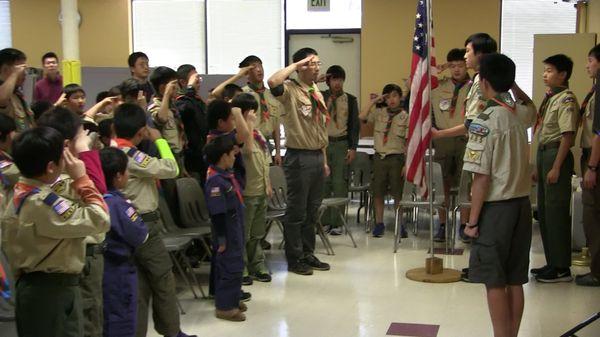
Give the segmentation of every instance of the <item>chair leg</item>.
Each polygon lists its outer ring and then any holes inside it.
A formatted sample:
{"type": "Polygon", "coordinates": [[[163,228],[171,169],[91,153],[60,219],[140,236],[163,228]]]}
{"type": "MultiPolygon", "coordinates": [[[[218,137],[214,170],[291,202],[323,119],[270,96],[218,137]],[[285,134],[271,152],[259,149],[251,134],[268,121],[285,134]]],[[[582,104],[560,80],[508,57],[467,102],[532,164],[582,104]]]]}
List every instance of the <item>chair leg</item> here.
{"type": "Polygon", "coordinates": [[[211,258],[212,258],[212,251],[210,247],[208,245],[205,240],[205,238],[200,238],[201,244],[206,253],[207,256],[211,258]]]}
{"type": "Polygon", "coordinates": [[[396,253],[401,239],[400,235],[400,231],[399,228],[401,224],[400,225],[399,221],[401,210],[400,206],[397,208],[395,210],[394,233],[394,253],[396,253]]]}
{"type": "MultiPolygon", "coordinates": [[[[348,228],[347,227],[347,216],[345,219],[342,215],[341,210],[340,212],[338,208],[338,214],[340,217],[342,221],[342,225],[347,235],[350,237],[353,244],[354,248],[357,248],[357,245],[354,239],[352,234],[348,228]]],[[[346,207],[347,209],[347,206],[346,207]]]]}
{"type": "Polygon", "coordinates": [[[371,194],[367,191],[366,198],[365,221],[365,233],[369,233],[371,229],[371,223],[373,216],[373,211],[374,213],[373,206],[373,202],[371,194]]]}
{"type": "Polygon", "coordinates": [[[194,289],[186,275],[178,260],[177,261],[177,257],[173,252],[169,252],[169,254],[176,268],[184,280],[186,284],[190,289],[195,299],[199,299],[194,289]]]}
{"type": "Polygon", "coordinates": [[[274,220],[278,227],[281,232],[282,236],[282,239],[278,247],[279,250],[283,249],[285,243],[285,239],[284,230],[282,222],[278,220],[274,220]]]}
{"type": "Polygon", "coordinates": [[[325,211],[325,209],[321,210],[319,210],[317,218],[316,227],[317,232],[321,239],[326,249],[328,255],[335,255],[331,244],[329,240],[329,239],[324,231],[321,221],[321,219],[325,211]]]}
{"type": "Polygon", "coordinates": [[[181,258],[184,263],[186,268],[189,269],[189,272],[193,280],[197,285],[201,293],[202,298],[207,298],[205,293],[201,284],[197,278],[191,265],[188,258],[183,254],[185,253],[180,253],[181,258]]]}

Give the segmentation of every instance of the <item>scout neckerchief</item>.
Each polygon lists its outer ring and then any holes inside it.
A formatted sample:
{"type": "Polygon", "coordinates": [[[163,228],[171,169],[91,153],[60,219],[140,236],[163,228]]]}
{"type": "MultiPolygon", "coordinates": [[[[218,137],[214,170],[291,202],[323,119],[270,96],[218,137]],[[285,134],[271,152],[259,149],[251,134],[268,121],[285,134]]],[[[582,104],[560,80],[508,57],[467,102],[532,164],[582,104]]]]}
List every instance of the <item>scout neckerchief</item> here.
{"type": "Polygon", "coordinates": [[[339,126],[337,118],[337,107],[336,100],[344,94],[344,92],[342,91],[338,93],[329,90],[330,96],[328,100],[328,109],[329,113],[333,120],[336,126],[336,128],[339,128],[339,126]]]}
{"type": "MultiPolygon", "coordinates": [[[[478,74],[477,72],[473,77],[474,78],[467,81],[471,89],[469,90],[474,90],[473,87],[474,82],[475,78],[479,75],[478,74]]],[[[462,112],[462,116],[465,117],[466,115],[467,102],[469,94],[467,97],[464,102],[462,112]]]]}
{"type": "Polygon", "coordinates": [[[469,77],[467,74],[467,77],[462,81],[457,81],[453,79],[452,80],[452,81],[454,85],[453,97],[452,95],[451,105],[449,113],[451,118],[455,117],[454,116],[455,111],[458,98],[460,90],[464,87],[464,85],[470,82],[471,82],[469,77]]]}
{"type": "MultiPolygon", "coordinates": [[[[207,135],[207,143],[213,140],[218,137],[226,135],[234,131],[226,132],[220,131],[216,129],[210,129],[207,135]]],[[[234,144],[237,145],[239,144],[234,144]]]]}
{"type": "Polygon", "coordinates": [[[22,206],[26,198],[35,193],[39,192],[39,188],[22,182],[17,182],[14,187],[13,204],[15,208],[17,214],[19,213],[22,206]]]}
{"type": "Polygon", "coordinates": [[[214,166],[215,165],[210,165],[207,171],[207,181],[215,176],[220,175],[230,181],[241,204],[243,204],[243,197],[241,193],[241,189],[239,184],[233,173],[229,171],[224,170],[214,166]]]}
{"type": "Polygon", "coordinates": [[[534,128],[534,134],[536,132],[544,117],[546,109],[551,97],[567,89],[567,87],[554,87],[552,88],[548,88],[546,92],[545,96],[541,104],[537,114],[537,119],[534,128]]]}
{"type": "Polygon", "coordinates": [[[586,110],[587,105],[588,105],[595,92],[595,88],[593,85],[591,89],[589,92],[585,97],[581,105],[580,110],[580,117],[584,115],[586,110]]]}
{"type": "Polygon", "coordinates": [[[500,93],[486,102],[486,109],[490,107],[497,106],[501,106],[505,108],[514,114],[516,110],[516,104],[510,95],[506,93],[500,93]]]}
{"type": "Polygon", "coordinates": [[[304,92],[306,96],[310,99],[312,108],[311,110],[315,116],[315,120],[317,123],[321,123],[322,115],[325,115],[325,122],[326,126],[329,123],[330,117],[326,108],[319,98],[313,85],[306,89],[296,80],[292,79],[293,83],[294,83],[304,92]]]}
{"type": "Polygon", "coordinates": [[[268,105],[264,94],[266,89],[264,85],[261,82],[261,86],[260,86],[254,83],[248,82],[247,84],[249,87],[251,89],[259,95],[260,102],[259,102],[261,110],[262,118],[263,121],[268,121],[270,116],[269,113],[268,105]]]}
{"type": "Polygon", "coordinates": [[[116,143],[118,148],[121,149],[126,147],[136,149],[136,147],[130,140],[122,138],[116,138],[114,139],[116,143]]]}
{"type": "Polygon", "coordinates": [[[253,136],[255,141],[259,143],[262,149],[266,152],[268,152],[268,147],[266,141],[262,135],[257,131],[259,130],[254,129],[253,132],[253,136]]]}
{"type": "Polygon", "coordinates": [[[399,114],[402,109],[403,108],[399,107],[394,109],[388,108],[387,109],[388,118],[387,120],[386,127],[384,131],[383,142],[384,146],[387,143],[388,139],[389,131],[390,131],[393,119],[397,114],[399,114]]]}

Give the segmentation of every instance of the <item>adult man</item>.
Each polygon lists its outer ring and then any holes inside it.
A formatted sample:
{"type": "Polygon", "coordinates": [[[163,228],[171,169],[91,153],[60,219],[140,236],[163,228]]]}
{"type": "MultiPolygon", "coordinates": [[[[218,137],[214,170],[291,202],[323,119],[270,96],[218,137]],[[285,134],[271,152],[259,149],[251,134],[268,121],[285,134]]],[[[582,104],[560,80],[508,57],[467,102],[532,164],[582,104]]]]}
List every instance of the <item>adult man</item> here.
{"type": "Polygon", "coordinates": [[[33,95],[33,101],[35,102],[44,101],[54,103],[58,101],[62,93],[63,87],[63,80],[58,69],[58,63],[59,63],[57,55],[53,52],[47,52],[42,57],[42,65],[44,70],[43,77],[36,82],[33,95]]]}
{"type": "Polygon", "coordinates": [[[13,118],[17,127],[17,132],[22,132],[32,127],[34,123],[33,114],[24,99],[21,88],[25,80],[25,71],[27,67],[26,60],[26,56],[22,51],[12,48],[0,49],[0,113],[4,113],[13,118]]]}

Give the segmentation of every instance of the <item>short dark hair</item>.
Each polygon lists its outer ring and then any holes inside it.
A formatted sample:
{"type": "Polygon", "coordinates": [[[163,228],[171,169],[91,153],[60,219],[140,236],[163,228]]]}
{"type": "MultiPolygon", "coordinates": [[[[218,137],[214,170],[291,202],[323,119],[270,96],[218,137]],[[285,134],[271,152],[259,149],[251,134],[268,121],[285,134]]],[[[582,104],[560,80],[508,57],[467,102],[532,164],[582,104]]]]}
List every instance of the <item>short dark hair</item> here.
{"type": "Polygon", "coordinates": [[[16,131],[16,124],[13,118],[3,113],[0,113],[0,141],[4,142],[5,141],[6,141],[8,136],[11,132],[16,131]]]}
{"type": "Polygon", "coordinates": [[[113,125],[116,136],[120,138],[129,139],[133,138],[139,130],[146,126],[146,115],[143,109],[139,105],[132,103],[123,103],[115,109],[113,125]]]}
{"type": "Polygon", "coordinates": [[[465,61],[464,57],[466,52],[466,49],[462,48],[463,49],[455,48],[449,51],[446,58],[447,62],[460,61],[465,61]]]}
{"type": "Polygon", "coordinates": [[[113,129],[112,129],[114,121],[112,118],[108,118],[103,120],[98,123],[98,133],[100,137],[104,137],[111,138],[113,135],[113,129]]]}
{"type": "Polygon", "coordinates": [[[222,95],[223,95],[223,98],[228,98],[232,99],[233,98],[239,93],[243,92],[242,88],[236,84],[232,83],[228,84],[224,87],[222,95]]]}
{"type": "Polygon", "coordinates": [[[516,68],[515,64],[508,56],[497,53],[493,53],[489,54],[483,55],[480,61],[480,65],[479,76],[487,81],[496,92],[500,93],[509,91],[514,84],[516,68]]]}
{"type": "Polygon", "coordinates": [[[145,53],[141,52],[134,52],[128,56],[128,62],[127,60],[129,67],[134,67],[136,62],[139,58],[144,58],[149,59],[147,55],[145,53]]]}
{"type": "Polygon", "coordinates": [[[237,107],[241,109],[243,113],[250,110],[255,110],[255,112],[258,108],[258,103],[256,99],[252,94],[248,93],[242,93],[233,98],[231,104],[233,107],[237,107]]]}
{"type": "Polygon", "coordinates": [[[62,156],[64,145],[64,139],[60,132],[50,127],[37,127],[28,130],[19,135],[14,141],[12,145],[12,155],[15,163],[24,177],[31,178],[35,178],[46,174],[46,169],[49,162],[53,162],[58,165],[62,156]]]}
{"type": "Polygon", "coordinates": [[[30,108],[32,111],[34,115],[34,120],[38,120],[39,119],[41,115],[50,110],[54,107],[52,103],[47,101],[36,101],[31,104],[30,108]]]}
{"type": "Polygon", "coordinates": [[[100,160],[105,179],[106,185],[108,189],[115,189],[114,180],[118,173],[124,174],[126,172],[128,163],[128,158],[126,154],[121,150],[113,147],[106,147],[99,151],[100,160]]]}
{"type": "Polygon", "coordinates": [[[0,66],[5,65],[13,65],[15,62],[20,61],[26,60],[26,55],[21,51],[17,49],[11,48],[5,48],[1,50],[0,51],[0,66]]]}
{"type": "Polygon", "coordinates": [[[306,58],[310,55],[318,55],[317,51],[312,48],[308,47],[305,47],[295,52],[292,57],[294,63],[302,60],[306,58]]]}
{"type": "Polygon", "coordinates": [[[330,79],[341,79],[345,80],[346,78],[346,74],[344,69],[339,65],[332,65],[327,69],[326,73],[327,77],[327,81],[330,79]]]}
{"type": "Polygon", "coordinates": [[[140,84],[136,79],[132,78],[129,78],[125,80],[118,86],[119,92],[124,101],[127,98],[133,98],[137,99],[138,94],[141,89],[142,91],[140,84]]]}
{"type": "Polygon", "coordinates": [[[65,139],[71,140],[75,138],[82,124],[81,117],[74,112],[66,108],[58,106],[42,114],[37,122],[37,126],[44,126],[53,128],[60,132],[65,139]]]}
{"type": "MultiPolygon", "coordinates": [[[[401,98],[404,95],[400,86],[396,84],[391,83],[386,85],[385,85],[382,91],[383,96],[384,95],[396,91],[401,98]]],[[[384,101],[376,104],[376,107],[380,108],[387,107],[387,104],[384,99],[384,101]]]]}
{"type": "Polygon", "coordinates": [[[156,93],[158,93],[160,85],[164,85],[173,80],[178,79],[177,72],[171,68],[163,66],[159,66],[150,74],[149,80],[153,87],[156,93]]]}
{"type": "Polygon", "coordinates": [[[48,52],[44,54],[41,59],[42,64],[42,66],[46,59],[51,58],[55,58],[58,62],[58,56],[53,52],[48,52]]]}
{"type": "Polygon", "coordinates": [[[231,105],[226,100],[216,99],[209,103],[207,109],[207,113],[208,125],[209,129],[213,130],[218,128],[218,120],[223,120],[224,121],[228,119],[231,114],[231,105]]]}
{"type": "Polygon", "coordinates": [[[486,54],[493,53],[497,52],[497,43],[489,34],[485,33],[477,33],[468,37],[465,43],[465,48],[470,42],[472,45],[473,51],[475,54],[479,53],[486,54]]]}
{"type": "Polygon", "coordinates": [[[239,68],[241,68],[249,66],[254,63],[258,63],[262,64],[262,60],[257,56],[253,55],[250,55],[245,58],[239,63],[239,68]]]}
{"type": "Polygon", "coordinates": [[[111,96],[109,91],[100,91],[96,96],[96,103],[98,103],[105,99],[106,98],[111,96]]]}
{"type": "Polygon", "coordinates": [[[598,61],[600,61],[600,44],[598,44],[592,48],[591,49],[588,54],[588,56],[592,56],[598,61]]]}
{"type": "Polygon", "coordinates": [[[180,80],[187,80],[189,75],[191,72],[196,70],[196,69],[193,65],[189,64],[183,64],[177,68],[177,75],[180,80]]]}
{"type": "Polygon", "coordinates": [[[216,165],[225,154],[229,153],[234,150],[234,143],[232,139],[228,137],[220,136],[207,143],[204,149],[206,159],[209,164],[216,165]]]}
{"type": "Polygon", "coordinates": [[[81,85],[74,83],[70,83],[72,84],[68,84],[64,87],[63,92],[65,94],[65,98],[67,98],[67,99],[71,96],[77,93],[83,93],[85,96],[85,91],[81,85]]]}
{"type": "Polygon", "coordinates": [[[565,83],[570,79],[572,73],[573,67],[573,62],[569,56],[562,54],[557,54],[549,57],[542,61],[545,64],[551,65],[556,68],[558,72],[566,72],[565,83]]]}

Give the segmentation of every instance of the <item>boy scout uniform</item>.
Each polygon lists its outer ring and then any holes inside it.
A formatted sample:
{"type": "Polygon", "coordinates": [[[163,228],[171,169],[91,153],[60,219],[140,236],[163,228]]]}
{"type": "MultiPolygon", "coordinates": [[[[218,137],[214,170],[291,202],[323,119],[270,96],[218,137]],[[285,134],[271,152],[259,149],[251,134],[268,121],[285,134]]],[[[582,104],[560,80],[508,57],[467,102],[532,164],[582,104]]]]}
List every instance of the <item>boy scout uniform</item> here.
{"type": "Polygon", "coordinates": [[[136,251],[134,256],[138,271],[139,292],[138,297],[138,312],[136,336],[146,336],[148,321],[148,308],[150,300],[152,301],[154,325],[157,332],[162,335],[172,336],[180,332],[180,323],[175,291],[175,280],[172,271],[172,263],[161,238],[161,232],[164,227],[158,209],[159,195],[155,179],[171,179],[177,177],[177,163],[170,159],[160,159],[151,157],[140,151],[132,144],[126,140],[116,139],[120,149],[129,156],[128,167],[130,175],[127,185],[122,191],[125,196],[133,202],[149,231],[149,237],[136,251]]]}
{"type": "Polygon", "coordinates": [[[561,166],[558,181],[554,184],[547,184],[547,176],[553,165],[559,149],[561,140],[564,133],[577,131],[579,110],[575,95],[565,87],[551,89],[546,95],[540,107],[539,121],[536,125],[535,132],[539,144],[536,157],[538,177],[538,210],[541,233],[547,265],[556,268],[567,268],[571,266],[571,221],[570,210],[571,188],[571,176],[574,169],[573,154],[569,151],[561,166]]]}
{"type": "Polygon", "coordinates": [[[85,237],[106,232],[110,225],[108,212],[100,194],[89,178],[85,176],[67,187],[77,189],[74,199],[60,196],[53,191],[50,186],[35,180],[21,177],[15,188],[14,202],[10,204],[3,220],[6,231],[3,235],[5,240],[3,245],[17,278],[17,304],[16,311],[18,336],[83,336],[82,299],[79,285],[81,273],[85,263],[85,237]]]}
{"type": "Polygon", "coordinates": [[[213,219],[213,248],[214,268],[211,272],[214,283],[215,306],[217,310],[227,311],[239,307],[242,283],[242,277],[244,266],[243,258],[245,241],[244,236],[244,205],[239,185],[233,173],[211,165],[208,170],[205,193],[209,212],[212,218],[218,215],[224,215],[225,223],[219,223],[213,219]],[[221,253],[217,251],[220,244],[225,244],[225,251],[221,253]]]}
{"type": "Polygon", "coordinates": [[[264,85],[260,88],[256,85],[248,82],[247,85],[242,88],[243,92],[252,94],[258,102],[258,110],[256,111],[257,119],[256,128],[268,139],[272,138],[274,131],[278,129],[280,125],[280,121],[281,113],[280,115],[281,105],[272,94],[264,85]]]}
{"type": "MultiPolygon", "coordinates": [[[[16,126],[16,132],[22,132],[31,128],[35,125],[34,120],[33,113],[30,109],[21,92],[17,88],[15,90],[9,99],[9,103],[5,107],[0,106],[0,113],[4,113],[14,119],[16,126]]],[[[0,85],[3,83],[0,79],[0,85]]]]}
{"type": "Polygon", "coordinates": [[[367,116],[367,122],[374,124],[374,146],[375,152],[373,165],[372,192],[375,197],[383,197],[389,192],[396,200],[400,200],[402,194],[403,184],[402,169],[405,164],[406,140],[408,128],[408,114],[405,110],[392,111],[387,108],[377,108],[367,116]]]}
{"type": "Polygon", "coordinates": [[[313,255],[315,244],[315,228],[317,213],[322,201],[322,190],[324,182],[324,164],[323,151],[328,143],[326,125],[328,118],[327,109],[321,94],[315,82],[310,86],[302,84],[295,80],[287,80],[281,85],[272,89],[272,93],[283,105],[282,116],[286,137],[286,153],[283,165],[285,172],[288,189],[287,198],[288,205],[284,230],[286,256],[289,267],[313,255]]]}
{"type": "Polygon", "coordinates": [[[482,283],[491,286],[520,285],[528,282],[529,253],[531,242],[531,207],[529,199],[530,187],[528,162],[523,160],[528,151],[526,130],[514,112],[515,104],[509,97],[500,95],[487,102],[487,108],[473,120],[469,127],[469,138],[464,157],[464,170],[489,176],[490,180],[489,189],[485,197],[478,222],[479,236],[473,240],[469,265],[469,278],[471,282],[482,283]]]}
{"type": "MultiPolygon", "coordinates": [[[[471,82],[469,78],[462,82],[458,82],[451,78],[446,77],[441,80],[438,86],[432,93],[432,103],[434,111],[434,116],[435,126],[440,130],[452,128],[456,126],[464,124],[464,114],[465,100],[471,86],[471,82]]],[[[467,137],[463,136],[440,139],[433,140],[435,151],[434,159],[441,164],[444,178],[449,187],[454,187],[458,186],[463,163],[463,159],[465,148],[467,141],[467,137]]]]}
{"type": "Polygon", "coordinates": [[[0,216],[2,215],[12,201],[13,195],[13,188],[20,176],[20,171],[14,163],[12,158],[9,154],[5,152],[0,150],[0,171],[1,195],[2,199],[0,205],[0,216]]]}
{"type": "MultiPolygon", "coordinates": [[[[358,144],[360,127],[358,117],[358,107],[356,97],[350,94],[344,92],[340,95],[333,95],[329,89],[322,94],[327,105],[330,116],[330,120],[327,129],[329,144],[327,148],[327,153],[328,163],[331,173],[325,180],[324,198],[339,197],[346,198],[348,195],[348,182],[349,170],[346,161],[346,156],[349,150],[356,150],[358,144]]],[[[323,216],[324,224],[328,224],[334,227],[338,227],[342,225],[342,221],[337,213],[329,208],[323,216]]],[[[344,214],[342,206],[341,213],[344,214]]]]}
{"type": "Polygon", "coordinates": [[[582,176],[586,171],[591,152],[592,143],[594,135],[593,129],[594,113],[595,102],[594,87],[585,97],[582,103],[580,108],[581,122],[581,141],[580,146],[582,150],[581,163],[582,176]]]}
{"type": "Polygon", "coordinates": [[[251,150],[246,146],[242,148],[242,152],[246,169],[246,185],[243,191],[244,201],[245,236],[246,242],[246,254],[244,254],[244,275],[260,273],[269,273],[265,263],[265,255],[260,242],[266,233],[267,189],[270,185],[269,176],[269,168],[272,161],[268,148],[266,140],[260,132],[256,128],[253,132],[253,145],[251,150]]]}

